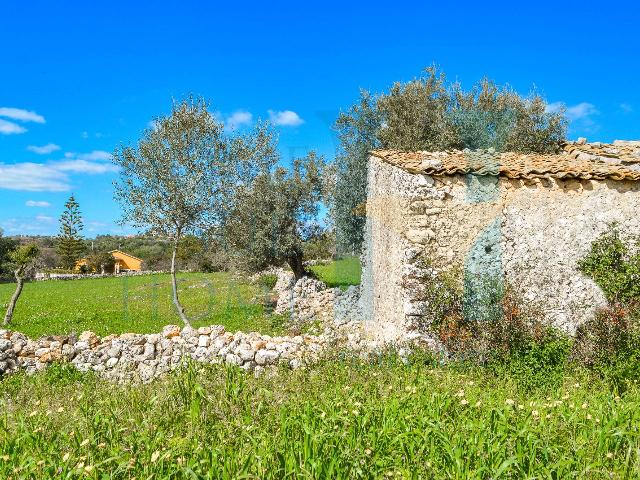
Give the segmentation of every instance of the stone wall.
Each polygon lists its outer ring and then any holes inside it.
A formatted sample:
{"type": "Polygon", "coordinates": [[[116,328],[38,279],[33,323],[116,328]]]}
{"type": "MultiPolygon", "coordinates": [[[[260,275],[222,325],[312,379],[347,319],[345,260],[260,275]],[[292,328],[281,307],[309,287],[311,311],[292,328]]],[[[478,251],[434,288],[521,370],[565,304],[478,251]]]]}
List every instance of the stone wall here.
{"type": "Polygon", "coordinates": [[[106,379],[119,382],[126,381],[138,381],[147,382],[174,369],[187,359],[205,363],[225,363],[237,365],[244,369],[258,373],[267,368],[279,365],[294,368],[316,361],[327,344],[326,338],[314,336],[273,337],[256,333],[228,332],[221,326],[203,327],[196,329],[168,325],[159,334],[132,334],[112,335],[101,338],[91,332],[84,332],[79,336],[52,336],[33,340],[18,332],[0,330],[0,375],[23,369],[30,373],[35,373],[55,361],[69,362],[82,371],[94,371],[106,379]]]}
{"type": "Polygon", "coordinates": [[[362,307],[369,319],[369,329],[376,335],[388,338],[404,335],[429,306],[417,300],[411,284],[423,275],[416,258],[427,258],[436,271],[456,270],[476,273],[497,270],[504,280],[517,289],[526,301],[540,308],[549,322],[569,332],[592,315],[596,308],[605,304],[605,298],[599,288],[577,270],[577,262],[587,254],[593,241],[606,230],[611,222],[619,222],[622,232],[640,235],[640,182],[606,180],[600,181],[550,179],[516,180],[503,177],[452,176],[431,176],[410,173],[372,156],[369,163],[368,182],[367,219],[363,260],[362,307]]]}

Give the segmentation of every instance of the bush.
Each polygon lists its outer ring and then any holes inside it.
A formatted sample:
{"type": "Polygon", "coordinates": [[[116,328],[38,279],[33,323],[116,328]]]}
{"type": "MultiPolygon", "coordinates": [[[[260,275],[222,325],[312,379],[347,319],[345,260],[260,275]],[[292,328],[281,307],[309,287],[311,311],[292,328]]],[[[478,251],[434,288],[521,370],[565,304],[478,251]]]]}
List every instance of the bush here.
{"type": "Polygon", "coordinates": [[[626,304],[631,303],[640,303],[640,244],[637,239],[630,239],[629,244],[625,244],[615,223],[599,238],[594,242],[589,253],[578,265],[581,272],[592,278],[603,291],[609,302],[626,304]]]}
{"type": "Polygon", "coordinates": [[[257,284],[269,290],[273,290],[277,282],[278,278],[279,277],[275,274],[262,274],[258,279],[257,284]]]}
{"type": "Polygon", "coordinates": [[[576,333],[576,341],[573,353],[573,357],[605,378],[618,390],[625,390],[629,382],[636,382],[640,380],[640,328],[637,310],[630,310],[620,305],[615,305],[601,310],[592,318],[579,327],[576,333]]]}

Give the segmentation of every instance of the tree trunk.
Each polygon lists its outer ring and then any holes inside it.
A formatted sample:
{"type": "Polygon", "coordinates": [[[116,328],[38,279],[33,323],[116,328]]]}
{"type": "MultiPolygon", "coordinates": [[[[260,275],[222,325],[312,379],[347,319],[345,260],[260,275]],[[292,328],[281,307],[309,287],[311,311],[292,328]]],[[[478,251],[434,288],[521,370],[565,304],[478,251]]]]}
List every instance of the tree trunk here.
{"type": "Polygon", "coordinates": [[[6,326],[11,322],[14,310],[18,299],[21,294],[23,287],[23,283],[22,272],[18,269],[15,273],[17,284],[16,289],[11,299],[6,312],[4,319],[3,325],[6,326]]]}
{"type": "Polygon", "coordinates": [[[172,288],[173,298],[173,302],[180,317],[186,326],[191,326],[190,322],[185,313],[184,308],[181,304],[179,300],[178,294],[176,274],[176,257],[178,245],[178,239],[175,240],[172,255],[171,268],[172,288]]]}
{"type": "Polygon", "coordinates": [[[306,270],[303,263],[303,256],[302,252],[297,251],[287,259],[287,262],[294,273],[295,281],[297,281],[301,278],[307,274],[306,270]]]}

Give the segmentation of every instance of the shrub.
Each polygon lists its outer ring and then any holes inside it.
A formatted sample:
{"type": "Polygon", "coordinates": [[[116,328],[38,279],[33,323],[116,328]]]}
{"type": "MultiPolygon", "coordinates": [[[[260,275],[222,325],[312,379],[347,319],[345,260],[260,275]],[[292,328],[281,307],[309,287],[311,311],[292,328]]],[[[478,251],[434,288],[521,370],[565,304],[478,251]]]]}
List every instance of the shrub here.
{"type": "Polygon", "coordinates": [[[262,274],[258,279],[257,283],[261,286],[269,290],[273,290],[277,282],[278,278],[276,274],[262,274]]]}
{"type": "Polygon", "coordinates": [[[626,304],[640,302],[640,245],[637,239],[631,239],[628,245],[624,243],[616,225],[614,224],[594,242],[588,255],[577,264],[581,272],[592,278],[603,291],[609,302],[626,304]]]}
{"type": "Polygon", "coordinates": [[[632,310],[618,304],[613,306],[602,309],[592,318],[580,326],[577,331],[573,357],[605,378],[618,390],[624,390],[629,382],[640,381],[640,328],[637,309],[632,310]]]}

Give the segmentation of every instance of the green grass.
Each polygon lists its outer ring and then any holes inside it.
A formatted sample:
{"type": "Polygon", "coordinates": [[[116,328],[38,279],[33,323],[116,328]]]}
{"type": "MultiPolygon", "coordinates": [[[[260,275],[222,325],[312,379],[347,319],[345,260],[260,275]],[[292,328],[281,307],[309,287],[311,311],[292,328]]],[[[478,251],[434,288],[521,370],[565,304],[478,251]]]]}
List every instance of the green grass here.
{"type": "Polygon", "coordinates": [[[563,386],[555,390],[523,391],[509,377],[497,377],[484,370],[455,370],[418,363],[406,366],[390,357],[379,364],[327,362],[310,369],[256,379],[233,367],[193,366],[146,386],[115,386],[69,368],[57,366],[31,377],[19,373],[0,382],[0,478],[181,478],[340,479],[344,478],[507,479],[636,479],[640,473],[640,389],[635,384],[620,399],[596,378],[578,370],[565,377],[563,386]]]}
{"type": "MultiPolygon", "coordinates": [[[[166,274],[130,277],[119,277],[65,281],[34,282],[26,284],[10,328],[34,337],[91,330],[100,335],[125,332],[146,333],[158,332],[166,324],[182,324],[172,305],[170,276],[166,274]]],[[[229,330],[258,331],[262,333],[279,333],[283,319],[265,314],[261,301],[266,295],[266,289],[237,280],[227,273],[183,273],[178,275],[181,300],[194,326],[222,324],[229,330]]],[[[8,301],[15,288],[15,284],[1,284],[0,289],[0,306],[8,301]]]]}
{"type": "Polygon", "coordinates": [[[361,267],[359,257],[345,257],[326,265],[320,265],[309,267],[318,278],[326,283],[330,287],[338,287],[345,289],[351,285],[359,285],[361,280],[361,267]]]}

